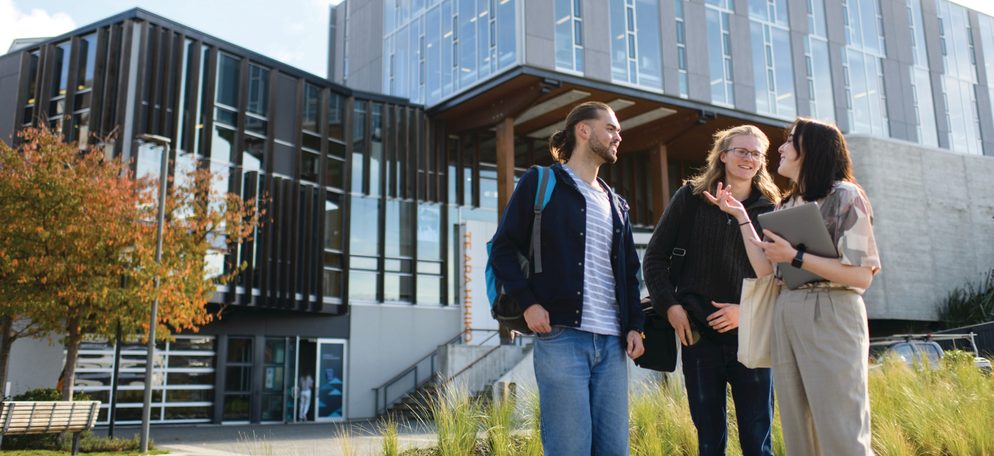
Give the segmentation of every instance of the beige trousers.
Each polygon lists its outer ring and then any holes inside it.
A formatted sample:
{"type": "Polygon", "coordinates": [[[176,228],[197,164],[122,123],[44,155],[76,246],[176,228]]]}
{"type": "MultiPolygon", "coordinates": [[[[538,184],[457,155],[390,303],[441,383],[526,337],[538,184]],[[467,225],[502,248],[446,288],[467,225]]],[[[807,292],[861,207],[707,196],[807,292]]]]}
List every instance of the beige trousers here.
{"type": "Polygon", "coordinates": [[[860,295],[850,290],[830,288],[814,288],[791,290],[784,288],[778,298],[774,312],[772,349],[774,387],[780,410],[785,445],[788,455],[813,456],[839,456],[872,455],[869,400],[867,379],[869,338],[865,305],[860,295]]]}

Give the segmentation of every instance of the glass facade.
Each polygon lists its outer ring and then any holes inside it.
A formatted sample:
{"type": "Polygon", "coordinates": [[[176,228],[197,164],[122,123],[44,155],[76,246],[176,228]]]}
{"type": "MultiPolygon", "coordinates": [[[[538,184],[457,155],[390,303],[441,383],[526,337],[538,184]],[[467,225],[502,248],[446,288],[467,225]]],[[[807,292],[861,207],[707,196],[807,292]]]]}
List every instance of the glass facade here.
{"type": "Polygon", "coordinates": [[[843,51],[843,63],[848,117],[850,126],[849,133],[862,133],[885,137],[889,136],[889,129],[882,66],[882,61],[886,56],[879,0],[843,0],[843,19],[845,27],[846,45],[843,51]]]}
{"type": "Polygon", "coordinates": [[[757,112],[791,120],[796,114],[796,99],[794,92],[793,72],[794,68],[791,53],[787,6],[787,0],[750,0],[749,5],[750,28],[753,59],[754,80],[756,95],[757,112]]]}
{"type": "Polygon", "coordinates": [[[987,77],[987,83],[992,116],[994,116],[994,18],[981,14],[978,15],[980,32],[983,51],[984,55],[982,59],[984,63],[987,77]]]}
{"type": "MultiPolygon", "coordinates": [[[[192,423],[209,422],[213,412],[215,388],[215,340],[213,336],[176,336],[174,341],[157,343],[154,360],[152,387],[151,421],[155,423],[192,423]]],[[[82,344],[79,353],[74,391],[88,394],[92,399],[101,401],[97,424],[108,424],[109,418],[111,393],[114,385],[115,345],[104,341],[89,341],[82,344]]],[[[122,343],[117,382],[116,413],[115,420],[117,424],[141,424],[147,347],[136,337],[122,343]]]]}
{"type": "Polygon", "coordinates": [[[684,9],[684,0],[674,0],[675,11],[675,28],[677,52],[678,78],[678,95],[683,98],[689,97],[689,87],[687,57],[686,40],[686,25],[684,9]]]}
{"type": "Polygon", "coordinates": [[[810,104],[810,116],[822,120],[834,122],[835,118],[835,107],[832,83],[828,41],[826,29],[825,10],[824,0],[807,0],[808,36],[804,39],[805,53],[805,69],[807,73],[807,87],[810,104]]]}
{"type": "Polygon", "coordinates": [[[662,91],[662,72],[660,50],[659,3],[654,0],[610,0],[610,11],[612,82],[631,84],[657,91],[662,91]]]}
{"type": "Polygon", "coordinates": [[[555,65],[557,69],[571,72],[582,73],[584,68],[583,45],[583,28],[581,4],[581,0],[555,0],[554,12],[555,48],[555,65]]]}
{"type": "Polygon", "coordinates": [[[913,96],[912,101],[915,115],[916,133],[917,142],[936,148],[938,144],[932,86],[929,73],[928,60],[921,9],[921,0],[907,0],[906,5],[912,43],[913,64],[910,70],[910,76],[913,96]]]}
{"type": "Polygon", "coordinates": [[[706,0],[706,26],[711,95],[711,102],[717,105],[730,107],[734,105],[734,95],[731,48],[730,19],[734,12],[734,6],[732,0],[706,0]]]}
{"type": "Polygon", "coordinates": [[[972,29],[964,7],[944,0],[935,0],[938,12],[941,49],[945,71],[941,80],[941,88],[946,107],[944,118],[949,134],[950,149],[961,152],[973,154],[982,154],[979,119],[975,89],[978,79],[972,29]]]}
{"type": "Polygon", "coordinates": [[[387,94],[407,98],[416,103],[432,105],[444,100],[509,67],[517,61],[516,14],[517,0],[386,0],[384,7],[384,64],[383,87],[387,94]]]}

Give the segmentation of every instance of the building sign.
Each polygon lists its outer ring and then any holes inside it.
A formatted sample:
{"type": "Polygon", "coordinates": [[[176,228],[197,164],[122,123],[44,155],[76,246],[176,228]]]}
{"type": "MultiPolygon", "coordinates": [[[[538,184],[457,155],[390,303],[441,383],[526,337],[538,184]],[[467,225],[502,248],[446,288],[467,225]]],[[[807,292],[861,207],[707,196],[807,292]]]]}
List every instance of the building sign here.
{"type": "Polygon", "coordinates": [[[463,267],[462,286],[464,342],[468,344],[499,344],[499,337],[494,335],[498,327],[497,321],[492,318],[486,288],[485,271],[488,257],[486,245],[497,228],[497,224],[470,220],[464,223],[462,233],[463,240],[462,245],[463,267]]]}

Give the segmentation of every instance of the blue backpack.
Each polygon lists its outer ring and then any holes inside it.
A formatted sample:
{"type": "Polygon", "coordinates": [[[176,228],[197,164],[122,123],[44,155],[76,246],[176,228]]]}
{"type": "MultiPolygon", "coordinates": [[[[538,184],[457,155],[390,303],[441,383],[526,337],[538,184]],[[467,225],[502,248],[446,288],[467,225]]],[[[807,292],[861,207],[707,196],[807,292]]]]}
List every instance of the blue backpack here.
{"type": "MultiPolygon", "coordinates": [[[[533,166],[538,172],[538,183],[534,200],[534,217],[528,258],[518,252],[518,258],[524,277],[530,277],[530,265],[534,265],[534,273],[542,273],[541,230],[542,212],[550,200],[556,184],[556,178],[551,167],[533,166]]],[[[487,292],[493,318],[509,329],[525,334],[531,334],[523,315],[523,310],[518,302],[505,293],[503,285],[499,284],[493,272],[492,265],[489,259],[491,252],[493,239],[487,243],[488,260],[485,271],[487,292]]]]}

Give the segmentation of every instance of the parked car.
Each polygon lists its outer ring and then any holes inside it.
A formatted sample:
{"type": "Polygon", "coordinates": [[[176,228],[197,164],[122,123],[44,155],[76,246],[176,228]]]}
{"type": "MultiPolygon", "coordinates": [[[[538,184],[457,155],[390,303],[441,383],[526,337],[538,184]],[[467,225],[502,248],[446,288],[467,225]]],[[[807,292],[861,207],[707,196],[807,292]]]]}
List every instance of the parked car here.
{"type": "Polygon", "coordinates": [[[877,338],[872,338],[870,344],[870,358],[871,368],[879,366],[885,356],[893,353],[911,367],[917,362],[927,361],[929,366],[938,368],[946,349],[958,349],[974,354],[974,364],[988,376],[994,374],[991,361],[986,358],[979,356],[974,340],[974,333],[961,334],[903,334],[877,338]]]}

